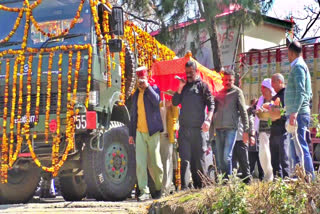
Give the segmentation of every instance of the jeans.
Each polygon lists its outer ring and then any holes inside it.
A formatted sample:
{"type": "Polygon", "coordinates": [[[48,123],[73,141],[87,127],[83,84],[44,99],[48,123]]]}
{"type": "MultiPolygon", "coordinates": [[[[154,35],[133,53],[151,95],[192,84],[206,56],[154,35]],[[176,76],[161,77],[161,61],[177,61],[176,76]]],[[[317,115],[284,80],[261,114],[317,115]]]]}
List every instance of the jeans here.
{"type": "Polygon", "coordinates": [[[313,178],[315,177],[314,172],[313,162],[310,153],[308,144],[306,140],[306,134],[310,121],[310,116],[307,112],[306,114],[298,114],[297,119],[298,128],[297,131],[297,140],[293,140],[295,139],[293,134],[290,134],[290,150],[289,154],[290,158],[293,162],[294,166],[299,163],[304,163],[304,167],[307,174],[311,174],[313,178]],[[301,147],[302,153],[303,154],[299,154],[299,151],[301,147]]]}
{"type": "Polygon", "coordinates": [[[253,176],[255,172],[255,167],[257,163],[258,173],[258,178],[261,180],[263,180],[264,175],[263,170],[260,163],[259,157],[259,153],[254,151],[249,151],[248,153],[249,157],[250,169],[250,174],[253,176]]]}
{"type": "Polygon", "coordinates": [[[288,156],[289,150],[289,140],[287,140],[287,133],[285,133],[281,135],[272,135],[271,133],[270,140],[271,161],[274,176],[279,176],[283,178],[285,177],[289,177],[290,172],[289,167],[289,160],[288,156]]]}
{"type": "Polygon", "coordinates": [[[217,165],[219,170],[220,170],[227,175],[231,175],[232,173],[232,160],[233,150],[235,143],[237,134],[237,130],[231,129],[217,129],[216,132],[216,149],[217,165]]]}
{"type": "Polygon", "coordinates": [[[244,180],[245,183],[249,183],[251,178],[250,171],[249,161],[248,154],[248,145],[244,143],[242,142],[244,141],[236,141],[233,151],[232,164],[234,169],[236,169],[237,165],[238,162],[239,164],[239,170],[241,173],[241,179],[245,179],[244,180]]]}

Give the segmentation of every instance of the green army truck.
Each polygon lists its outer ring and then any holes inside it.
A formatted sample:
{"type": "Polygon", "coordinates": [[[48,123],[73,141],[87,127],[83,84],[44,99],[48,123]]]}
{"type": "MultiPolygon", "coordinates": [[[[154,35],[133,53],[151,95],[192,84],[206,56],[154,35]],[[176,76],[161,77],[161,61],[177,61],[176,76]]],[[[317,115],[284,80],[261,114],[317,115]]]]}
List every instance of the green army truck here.
{"type": "Polygon", "coordinates": [[[129,116],[128,109],[124,102],[129,98],[135,86],[135,70],[137,66],[138,52],[123,41],[124,25],[122,8],[109,6],[103,1],[83,0],[7,0],[0,2],[0,121],[1,147],[1,168],[0,203],[25,203],[32,198],[41,177],[51,179],[52,174],[59,176],[62,196],[69,201],[81,200],[87,196],[99,200],[124,200],[129,196],[136,182],[135,167],[135,147],[128,144],[128,130],[129,116]],[[125,55],[125,67],[121,65],[121,50],[125,55]],[[103,23],[103,15],[108,13],[108,23],[103,23]],[[105,40],[106,30],[113,38],[105,40]]]}

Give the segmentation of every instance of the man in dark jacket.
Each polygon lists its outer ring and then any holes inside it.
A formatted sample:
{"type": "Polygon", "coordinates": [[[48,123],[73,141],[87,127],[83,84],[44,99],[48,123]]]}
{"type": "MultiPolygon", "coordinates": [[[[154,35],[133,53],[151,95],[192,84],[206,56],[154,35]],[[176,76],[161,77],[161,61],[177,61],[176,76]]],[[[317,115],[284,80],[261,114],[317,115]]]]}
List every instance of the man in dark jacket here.
{"type": "Polygon", "coordinates": [[[234,85],[234,71],[225,71],[223,74],[223,82],[224,88],[215,98],[216,107],[216,111],[214,120],[214,124],[216,131],[216,149],[217,164],[219,169],[226,175],[230,175],[232,172],[232,160],[233,148],[236,140],[239,118],[241,116],[243,127],[243,143],[247,144],[249,140],[249,122],[244,98],[242,90],[234,85]]]}
{"type": "MultiPolygon", "coordinates": [[[[279,108],[275,108],[271,111],[271,115],[273,118],[271,129],[270,142],[271,162],[273,169],[274,176],[278,175],[281,177],[289,177],[290,170],[289,165],[289,160],[288,156],[289,152],[289,141],[287,141],[287,133],[285,127],[286,119],[285,115],[281,116],[279,108]]],[[[283,74],[277,73],[272,76],[272,86],[277,93],[272,99],[274,102],[276,99],[280,99],[281,106],[284,107],[284,100],[285,86],[283,74]]]]}
{"type": "Polygon", "coordinates": [[[181,104],[181,109],[179,119],[179,123],[180,127],[178,140],[179,144],[179,152],[181,159],[181,179],[182,189],[185,189],[189,187],[191,174],[192,176],[194,187],[198,188],[202,188],[202,182],[200,176],[198,175],[198,171],[206,175],[207,172],[205,160],[205,152],[207,149],[207,143],[209,136],[209,130],[214,108],[214,104],[213,97],[209,89],[207,84],[203,82],[197,74],[197,67],[195,61],[190,61],[186,63],[186,73],[187,81],[180,81],[179,89],[174,95],[172,101],[174,106],[181,104]],[[207,117],[205,112],[206,106],[208,110],[207,117]],[[189,172],[191,167],[191,173],[189,172]]]}
{"type": "Polygon", "coordinates": [[[141,201],[149,199],[148,177],[147,172],[148,168],[155,185],[156,193],[155,193],[158,198],[161,196],[161,191],[163,175],[163,168],[160,153],[160,134],[163,130],[163,126],[160,113],[160,89],[155,85],[151,86],[148,82],[148,73],[146,67],[139,67],[136,71],[138,78],[138,89],[134,94],[132,99],[131,118],[129,129],[129,143],[132,144],[136,143],[136,174],[141,195],[137,199],[141,201]]]}

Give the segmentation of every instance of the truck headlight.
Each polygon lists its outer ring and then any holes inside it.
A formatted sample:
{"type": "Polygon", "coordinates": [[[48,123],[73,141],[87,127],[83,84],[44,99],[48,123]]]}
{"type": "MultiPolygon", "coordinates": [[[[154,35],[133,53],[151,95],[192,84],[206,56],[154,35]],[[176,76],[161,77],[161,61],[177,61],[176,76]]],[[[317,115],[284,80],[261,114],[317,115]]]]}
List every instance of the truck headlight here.
{"type": "Polygon", "coordinates": [[[93,106],[95,106],[99,105],[99,91],[90,91],[89,94],[89,104],[93,106]]]}

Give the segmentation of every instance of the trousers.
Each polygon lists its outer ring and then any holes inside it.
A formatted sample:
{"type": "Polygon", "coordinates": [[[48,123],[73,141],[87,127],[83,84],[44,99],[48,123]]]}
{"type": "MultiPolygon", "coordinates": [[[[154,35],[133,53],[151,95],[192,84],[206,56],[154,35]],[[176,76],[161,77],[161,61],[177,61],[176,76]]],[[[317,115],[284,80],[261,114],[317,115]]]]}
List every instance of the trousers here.
{"type": "Polygon", "coordinates": [[[169,142],[169,138],[165,135],[167,134],[161,134],[160,137],[160,150],[161,158],[163,166],[163,175],[162,188],[162,192],[167,193],[171,189],[169,189],[172,184],[173,180],[173,144],[169,142]]]}
{"type": "Polygon", "coordinates": [[[205,152],[207,149],[207,142],[209,138],[209,132],[204,132],[199,128],[180,127],[178,140],[179,144],[179,152],[181,160],[181,186],[183,190],[189,187],[190,183],[191,176],[192,176],[193,184],[195,188],[200,188],[204,185],[198,173],[199,172],[205,175],[207,174],[206,164],[205,159],[205,152]]]}
{"type": "Polygon", "coordinates": [[[256,151],[250,151],[249,153],[248,151],[249,159],[250,169],[250,173],[253,177],[254,173],[256,164],[257,164],[258,172],[258,176],[260,180],[262,180],[264,176],[263,170],[260,163],[259,157],[259,153],[256,151]]]}
{"type": "Polygon", "coordinates": [[[313,163],[310,153],[308,144],[306,138],[306,134],[310,121],[310,115],[308,114],[298,114],[297,119],[298,128],[295,134],[290,134],[290,150],[289,154],[290,158],[293,162],[293,166],[294,166],[299,163],[303,163],[306,173],[311,175],[314,180],[315,177],[313,163]]]}
{"type": "Polygon", "coordinates": [[[239,168],[242,175],[241,176],[242,179],[244,179],[244,182],[247,183],[250,181],[250,171],[248,153],[248,148],[247,144],[243,143],[243,141],[236,141],[233,151],[232,164],[233,168],[236,168],[237,162],[239,163],[239,168]]]}
{"type": "Polygon", "coordinates": [[[271,134],[270,138],[270,142],[271,162],[274,176],[279,176],[283,178],[285,177],[289,177],[290,173],[289,160],[288,156],[289,152],[289,140],[287,140],[287,133],[285,133],[281,135],[273,135],[271,134]]]}
{"type": "Polygon", "coordinates": [[[260,132],[259,135],[259,157],[262,168],[264,172],[264,180],[267,181],[273,181],[273,169],[271,163],[270,144],[269,140],[270,136],[271,135],[265,132],[260,132]]]}
{"type": "Polygon", "coordinates": [[[149,170],[151,178],[153,179],[155,186],[155,190],[160,191],[162,187],[163,173],[163,167],[160,154],[160,133],[158,132],[151,136],[149,136],[149,133],[142,133],[137,130],[136,143],[136,173],[139,187],[141,194],[148,193],[150,192],[148,186],[148,175],[147,171],[149,170]]]}
{"type": "Polygon", "coordinates": [[[235,143],[237,134],[237,130],[229,129],[219,129],[217,130],[216,131],[216,151],[217,163],[218,169],[222,171],[225,175],[229,175],[232,174],[232,160],[233,150],[235,143]]]}

